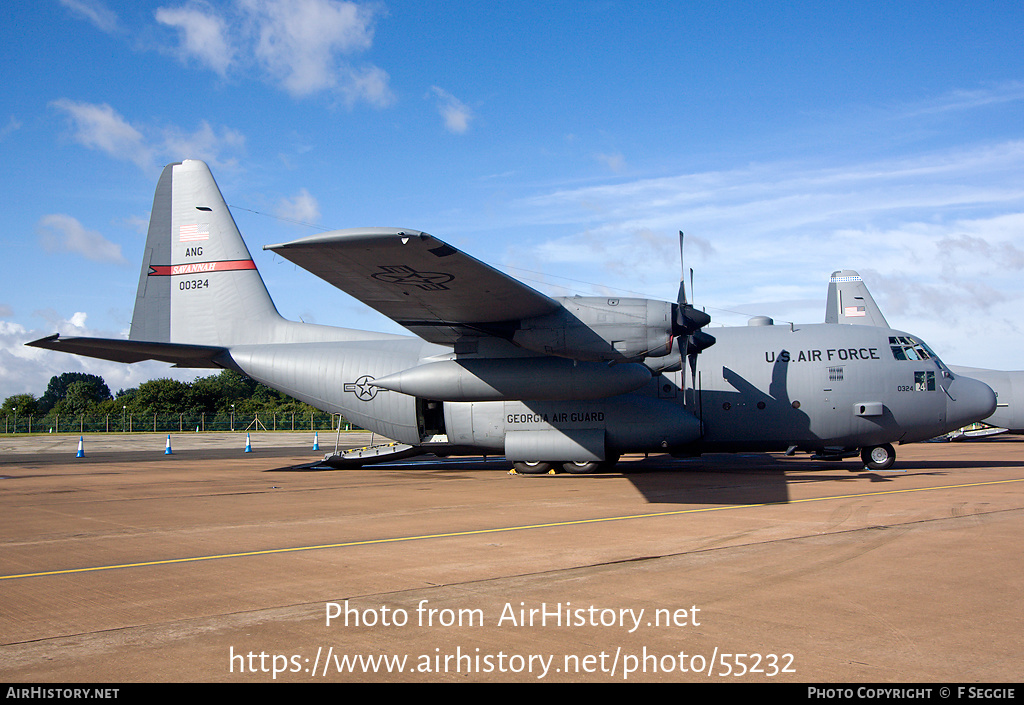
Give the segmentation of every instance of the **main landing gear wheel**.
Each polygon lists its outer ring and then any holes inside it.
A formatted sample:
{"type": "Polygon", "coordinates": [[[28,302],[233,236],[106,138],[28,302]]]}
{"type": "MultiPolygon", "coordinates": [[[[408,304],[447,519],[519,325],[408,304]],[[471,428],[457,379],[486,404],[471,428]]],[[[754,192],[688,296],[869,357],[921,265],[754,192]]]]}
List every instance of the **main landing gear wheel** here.
{"type": "Polygon", "coordinates": [[[892,444],[884,444],[884,445],[862,448],[861,456],[866,468],[873,470],[886,470],[894,465],[896,454],[892,444]]]}
{"type": "Polygon", "coordinates": [[[534,461],[517,461],[513,463],[515,471],[521,474],[543,474],[549,472],[552,468],[552,463],[548,462],[534,461]]]}
{"type": "Polygon", "coordinates": [[[567,472],[573,474],[589,474],[597,471],[601,468],[602,463],[595,461],[570,461],[562,463],[562,468],[567,472]]]}
{"type": "Polygon", "coordinates": [[[612,454],[607,456],[604,461],[575,461],[565,462],[561,464],[562,469],[569,473],[576,474],[588,474],[596,472],[606,472],[612,470],[618,462],[620,456],[617,454],[612,454]]]}

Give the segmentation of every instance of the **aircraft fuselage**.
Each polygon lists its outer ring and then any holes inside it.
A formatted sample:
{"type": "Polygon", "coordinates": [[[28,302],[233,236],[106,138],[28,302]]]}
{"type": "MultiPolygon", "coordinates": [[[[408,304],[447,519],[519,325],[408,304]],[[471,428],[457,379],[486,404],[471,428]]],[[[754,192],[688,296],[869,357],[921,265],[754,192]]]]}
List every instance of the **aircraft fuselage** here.
{"type": "Polygon", "coordinates": [[[541,438],[569,435],[581,449],[573,461],[603,454],[587,450],[600,446],[610,456],[629,452],[799,449],[814,450],[852,448],[923,440],[959,427],[989,402],[990,393],[982,384],[952,375],[937,359],[898,359],[889,340],[914,340],[903,332],[871,327],[841,327],[820,325],[714,328],[718,343],[697,356],[696,376],[684,394],[680,371],[659,374],[637,392],[587,400],[541,400],[457,401],[421,398],[373,386],[374,380],[451,356],[450,349],[413,338],[373,341],[245,346],[231,349],[233,363],[249,376],[321,408],[340,413],[354,423],[402,443],[503,454],[508,437],[541,438]]]}

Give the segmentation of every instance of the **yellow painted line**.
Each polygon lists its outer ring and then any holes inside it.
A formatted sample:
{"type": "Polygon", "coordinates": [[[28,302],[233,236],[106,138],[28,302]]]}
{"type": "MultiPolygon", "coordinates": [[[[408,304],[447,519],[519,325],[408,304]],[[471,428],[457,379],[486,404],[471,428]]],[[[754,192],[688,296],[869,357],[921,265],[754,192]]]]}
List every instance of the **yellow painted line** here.
{"type": "Polygon", "coordinates": [[[350,547],[468,536],[537,529],[673,516],[729,510],[868,497],[904,493],[943,490],[1024,482],[1024,478],[929,487],[884,490],[872,492],[788,500],[784,501],[708,507],[639,514],[514,526],[376,539],[284,548],[280,548],[130,563],[0,576],[2,580],[83,573],[150,566],[178,564],[222,559],[350,547]]]}

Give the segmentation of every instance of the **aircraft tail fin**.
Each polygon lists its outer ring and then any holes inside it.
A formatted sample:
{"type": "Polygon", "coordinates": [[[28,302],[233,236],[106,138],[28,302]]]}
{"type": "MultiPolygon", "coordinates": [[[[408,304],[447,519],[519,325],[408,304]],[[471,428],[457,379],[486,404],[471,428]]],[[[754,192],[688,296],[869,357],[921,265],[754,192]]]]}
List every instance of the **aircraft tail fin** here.
{"type": "Polygon", "coordinates": [[[269,341],[283,321],[276,309],[209,168],[203,161],[186,160],[165,167],[156,190],[131,326],[129,340],[207,346],[223,346],[269,341]]]}
{"type": "Polygon", "coordinates": [[[180,367],[209,368],[233,366],[231,350],[238,346],[269,344],[377,340],[396,336],[286,320],[279,315],[208,166],[201,161],[187,160],[164,167],[156,190],[128,340],[53,335],[25,344],[34,347],[127,363],[149,360],[165,361],[180,367]]]}
{"type": "Polygon", "coordinates": [[[869,292],[863,280],[857,272],[852,270],[841,270],[832,273],[828,289],[825,323],[865,325],[889,328],[888,324],[869,292]]]}

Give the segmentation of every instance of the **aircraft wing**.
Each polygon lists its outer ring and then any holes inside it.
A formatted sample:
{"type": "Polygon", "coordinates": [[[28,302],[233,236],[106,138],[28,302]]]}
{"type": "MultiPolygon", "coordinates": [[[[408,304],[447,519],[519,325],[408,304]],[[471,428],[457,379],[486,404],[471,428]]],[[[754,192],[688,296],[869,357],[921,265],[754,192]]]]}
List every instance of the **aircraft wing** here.
{"type": "Polygon", "coordinates": [[[337,230],[263,248],[277,253],[380,312],[429,342],[451,345],[466,334],[510,336],[519,320],[549,313],[559,309],[559,304],[547,296],[432,236],[418,231],[387,228],[337,230]]]}
{"type": "Polygon", "coordinates": [[[29,346],[125,363],[132,363],[147,360],[156,360],[173,364],[178,367],[199,368],[217,368],[222,366],[214,363],[214,358],[228,351],[221,347],[195,345],[81,337],[61,337],[59,333],[25,344],[29,346]]]}

